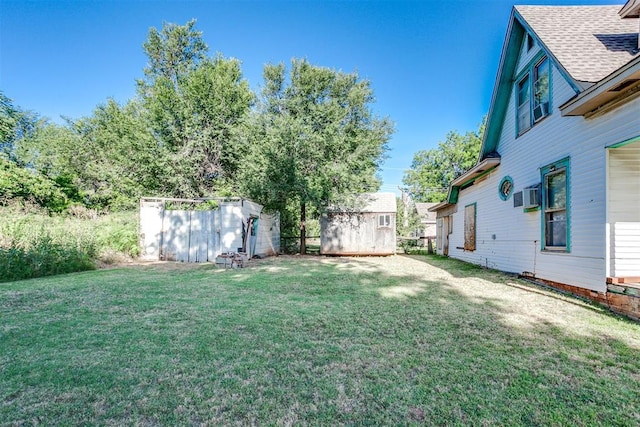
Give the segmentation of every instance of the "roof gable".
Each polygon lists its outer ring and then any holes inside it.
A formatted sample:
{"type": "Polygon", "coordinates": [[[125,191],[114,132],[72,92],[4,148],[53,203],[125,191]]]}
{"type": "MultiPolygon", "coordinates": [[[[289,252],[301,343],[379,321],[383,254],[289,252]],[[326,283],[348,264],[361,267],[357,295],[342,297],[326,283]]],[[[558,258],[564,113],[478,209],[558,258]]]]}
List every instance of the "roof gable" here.
{"type": "MultiPolygon", "coordinates": [[[[635,16],[640,13],[640,0],[630,0],[620,10],[620,5],[608,6],[514,6],[506,33],[479,157],[477,165],[457,180],[472,179],[482,165],[493,158],[499,159],[498,145],[512,92],[525,35],[529,34],[547,57],[578,95],[598,83],[640,58],[638,27],[639,21],[635,16]]],[[[456,202],[461,183],[452,182],[446,201],[431,208],[433,212],[456,202]]]]}
{"type": "Polygon", "coordinates": [[[513,8],[503,48],[480,154],[480,160],[497,151],[497,146],[507,111],[515,74],[525,34],[530,34],[575,91],[578,94],[639,56],[637,47],[638,39],[638,19],[624,19],[619,15],[620,5],[612,6],[517,6],[513,8]]]}
{"type": "Polygon", "coordinates": [[[610,6],[515,6],[516,11],[534,32],[536,36],[575,81],[590,83],[598,82],[639,55],[637,48],[638,32],[638,23],[636,19],[624,19],[619,15],[620,5],[610,6]]]}

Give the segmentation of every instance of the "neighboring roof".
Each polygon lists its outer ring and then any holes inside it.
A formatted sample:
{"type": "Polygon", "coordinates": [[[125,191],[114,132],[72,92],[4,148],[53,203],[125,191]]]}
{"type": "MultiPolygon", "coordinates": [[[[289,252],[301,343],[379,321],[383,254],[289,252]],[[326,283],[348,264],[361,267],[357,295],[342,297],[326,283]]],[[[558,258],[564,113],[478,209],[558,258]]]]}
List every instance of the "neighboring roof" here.
{"type": "Polygon", "coordinates": [[[396,195],[393,193],[362,193],[345,202],[331,205],[327,210],[334,212],[371,212],[396,213],[397,209],[396,200],[396,195]]]}
{"type": "Polygon", "coordinates": [[[594,83],[599,81],[640,55],[638,51],[638,19],[623,19],[620,15],[620,4],[610,6],[515,6],[515,9],[547,49],[576,81],[594,83]]]}
{"type": "Polygon", "coordinates": [[[436,212],[430,212],[429,209],[439,203],[415,203],[416,208],[418,216],[423,220],[430,221],[436,221],[436,212]]]}

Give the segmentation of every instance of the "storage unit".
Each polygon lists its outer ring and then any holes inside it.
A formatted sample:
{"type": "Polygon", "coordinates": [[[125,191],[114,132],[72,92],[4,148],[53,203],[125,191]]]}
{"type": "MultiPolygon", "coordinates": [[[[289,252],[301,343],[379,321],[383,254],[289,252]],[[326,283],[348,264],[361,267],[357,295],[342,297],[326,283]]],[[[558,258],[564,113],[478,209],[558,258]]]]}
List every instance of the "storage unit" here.
{"type": "Polygon", "coordinates": [[[324,255],[391,255],[396,253],[396,196],[392,193],[364,193],[356,197],[352,202],[342,206],[334,205],[328,208],[322,216],[320,221],[321,231],[321,244],[320,253],[324,255]]]}
{"type": "Polygon", "coordinates": [[[262,212],[263,206],[246,199],[236,198],[202,199],[142,198],[140,204],[140,235],[141,257],[146,260],[166,260],[186,262],[214,262],[221,253],[238,252],[245,253],[247,257],[276,255],[279,251],[280,231],[278,214],[269,214],[262,212]]]}

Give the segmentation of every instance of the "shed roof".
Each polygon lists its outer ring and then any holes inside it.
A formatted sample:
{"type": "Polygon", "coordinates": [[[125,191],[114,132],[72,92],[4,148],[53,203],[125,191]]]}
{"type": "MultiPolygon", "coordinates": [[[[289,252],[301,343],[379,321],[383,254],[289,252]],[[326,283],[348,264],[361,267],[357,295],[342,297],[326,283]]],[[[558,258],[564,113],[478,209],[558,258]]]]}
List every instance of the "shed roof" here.
{"type": "Polygon", "coordinates": [[[533,6],[517,5],[515,9],[559,62],[576,81],[594,83],[599,81],[640,55],[638,51],[638,19],[625,19],[620,16],[620,5],[602,6],[533,6]]]}
{"type": "Polygon", "coordinates": [[[346,202],[332,205],[326,210],[336,212],[372,212],[395,213],[397,209],[396,200],[396,195],[393,193],[387,192],[389,193],[363,193],[355,196],[346,202]]]}

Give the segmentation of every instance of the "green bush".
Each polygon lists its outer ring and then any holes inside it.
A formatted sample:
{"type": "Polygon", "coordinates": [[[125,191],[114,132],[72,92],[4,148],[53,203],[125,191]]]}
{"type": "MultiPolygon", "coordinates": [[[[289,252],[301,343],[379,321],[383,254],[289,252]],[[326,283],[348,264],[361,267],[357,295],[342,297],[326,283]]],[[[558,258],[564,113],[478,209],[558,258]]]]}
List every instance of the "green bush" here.
{"type": "MultiPolygon", "coordinates": [[[[58,183],[33,171],[18,167],[15,163],[0,158],[0,205],[6,205],[13,200],[32,201],[52,212],[62,212],[69,205],[69,199],[58,183]]],[[[70,183],[64,181],[65,191],[72,191],[72,187],[70,183]]]]}

